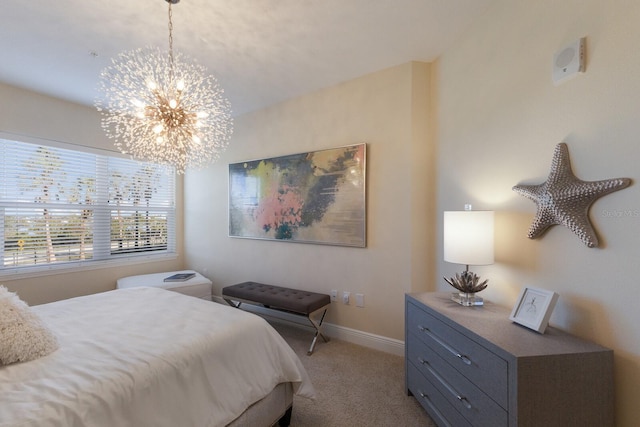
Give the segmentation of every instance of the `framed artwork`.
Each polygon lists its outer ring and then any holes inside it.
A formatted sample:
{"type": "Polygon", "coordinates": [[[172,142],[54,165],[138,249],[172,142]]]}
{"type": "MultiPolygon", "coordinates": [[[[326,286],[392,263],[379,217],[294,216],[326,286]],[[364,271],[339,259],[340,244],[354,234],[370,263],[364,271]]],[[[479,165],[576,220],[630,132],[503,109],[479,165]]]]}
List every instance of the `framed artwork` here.
{"type": "Polygon", "coordinates": [[[277,240],[282,241],[359,247],[366,247],[366,143],[350,146],[229,164],[229,237],[277,240]]]}
{"type": "Polygon", "coordinates": [[[556,292],[530,287],[524,287],[521,291],[517,301],[510,316],[510,320],[520,324],[543,334],[548,324],[549,319],[551,315],[559,296],[556,292]]]}

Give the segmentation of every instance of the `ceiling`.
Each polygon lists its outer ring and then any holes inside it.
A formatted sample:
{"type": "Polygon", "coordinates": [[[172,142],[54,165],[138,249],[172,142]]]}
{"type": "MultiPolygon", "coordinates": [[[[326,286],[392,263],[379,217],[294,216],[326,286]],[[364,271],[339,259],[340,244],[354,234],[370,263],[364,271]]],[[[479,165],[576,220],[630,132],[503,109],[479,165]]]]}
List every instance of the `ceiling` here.
{"type": "MultiPolygon", "coordinates": [[[[216,77],[231,102],[234,115],[260,109],[278,102],[409,61],[433,61],[459,37],[476,17],[480,15],[495,0],[184,0],[173,6],[173,26],[174,50],[191,57],[207,67],[208,72],[216,77]]],[[[111,63],[109,59],[124,51],[147,46],[156,46],[166,49],[168,45],[168,2],[160,0],[60,0],[2,0],[0,16],[0,82],[86,105],[93,105],[100,71],[111,63]]]]}

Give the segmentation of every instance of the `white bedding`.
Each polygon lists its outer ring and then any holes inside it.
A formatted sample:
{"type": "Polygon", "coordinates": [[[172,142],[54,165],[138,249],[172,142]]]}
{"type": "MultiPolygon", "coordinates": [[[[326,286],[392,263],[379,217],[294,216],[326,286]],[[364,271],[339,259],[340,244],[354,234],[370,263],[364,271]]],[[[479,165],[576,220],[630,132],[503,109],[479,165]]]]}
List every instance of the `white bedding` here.
{"type": "Polygon", "coordinates": [[[237,417],[250,405],[268,394],[280,382],[294,382],[294,392],[301,396],[314,397],[314,390],[299,359],[278,333],[263,318],[226,306],[156,288],[130,288],[31,307],[59,339],[60,348],[52,354],[33,361],[0,367],[0,426],[68,427],[77,426],[139,427],[150,426],[187,427],[223,426],[237,417]]]}

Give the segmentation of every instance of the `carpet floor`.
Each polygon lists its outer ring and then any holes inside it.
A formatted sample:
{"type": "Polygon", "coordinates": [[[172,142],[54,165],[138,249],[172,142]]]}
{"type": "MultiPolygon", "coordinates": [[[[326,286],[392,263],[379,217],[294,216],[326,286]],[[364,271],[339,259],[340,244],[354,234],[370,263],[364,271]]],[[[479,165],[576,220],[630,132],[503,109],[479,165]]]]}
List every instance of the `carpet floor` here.
{"type": "Polygon", "coordinates": [[[335,339],[326,343],[319,337],[313,356],[306,355],[313,336],[313,331],[272,321],[273,326],[285,339],[298,355],[306,369],[316,390],[316,399],[312,400],[295,396],[294,400],[291,427],[356,427],[360,426],[375,427],[436,427],[414,397],[408,397],[405,390],[404,369],[404,358],[335,339]]]}

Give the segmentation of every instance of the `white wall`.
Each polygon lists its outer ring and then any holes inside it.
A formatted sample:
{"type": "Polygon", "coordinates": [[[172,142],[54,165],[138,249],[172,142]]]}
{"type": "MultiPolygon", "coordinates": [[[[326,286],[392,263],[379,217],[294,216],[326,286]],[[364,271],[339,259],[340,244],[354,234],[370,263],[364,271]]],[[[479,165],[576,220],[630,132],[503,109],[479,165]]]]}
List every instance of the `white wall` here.
{"type": "MultiPolygon", "coordinates": [[[[19,137],[37,138],[113,151],[113,144],[104,135],[100,126],[100,116],[95,109],[41,95],[6,85],[0,84],[0,132],[19,137]]],[[[172,260],[82,271],[68,271],[34,277],[15,279],[0,279],[0,283],[16,293],[29,304],[39,304],[72,297],[115,289],[117,279],[125,276],[171,270],[183,269],[182,240],[182,218],[181,211],[182,201],[181,180],[177,181],[177,246],[178,256],[172,260]]]]}
{"type": "MultiPolygon", "coordinates": [[[[640,413],[636,400],[640,375],[640,315],[636,301],[639,289],[640,188],[638,184],[640,151],[640,56],[637,45],[640,38],[640,1],[565,0],[561,2],[553,0],[526,1],[499,0],[458,43],[439,59],[434,67],[438,130],[438,231],[441,227],[442,211],[460,209],[466,201],[473,203],[476,208],[497,210],[496,265],[476,268],[477,272],[490,280],[483,297],[512,308],[521,286],[534,286],[557,291],[561,297],[551,319],[552,324],[615,350],[616,413],[618,426],[637,425],[640,413]],[[512,191],[512,186],[521,183],[542,183],[548,174],[555,145],[563,141],[568,144],[574,173],[583,180],[629,177],[636,181],[631,187],[603,197],[592,205],[589,215],[602,243],[599,248],[589,249],[567,228],[555,225],[540,240],[528,240],[526,234],[535,212],[535,204],[512,191]],[[553,54],[566,44],[583,36],[587,37],[587,72],[555,88],[550,77],[553,54]]],[[[441,251],[438,255],[438,277],[451,275],[461,267],[443,263],[441,251]]],[[[448,289],[447,285],[439,281],[439,289],[448,289]]]]}
{"type": "Polygon", "coordinates": [[[203,171],[188,173],[185,178],[185,245],[188,265],[201,271],[214,281],[214,294],[220,295],[222,287],[245,281],[254,281],[326,293],[333,289],[365,294],[365,309],[334,303],[326,320],[337,325],[396,339],[403,339],[404,317],[404,293],[416,288],[424,289],[432,257],[426,251],[432,240],[432,217],[426,209],[433,186],[428,181],[433,173],[427,122],[429,103],[429,64],[412,63],[379,72],[253,113],[242,116],[236,120],[234,135],[229,148],[217,164],[203,171]],[[366,249],[233,238],[228,237],[228,163],[350,145],[367,142],[368,240],[366,249]]]}

